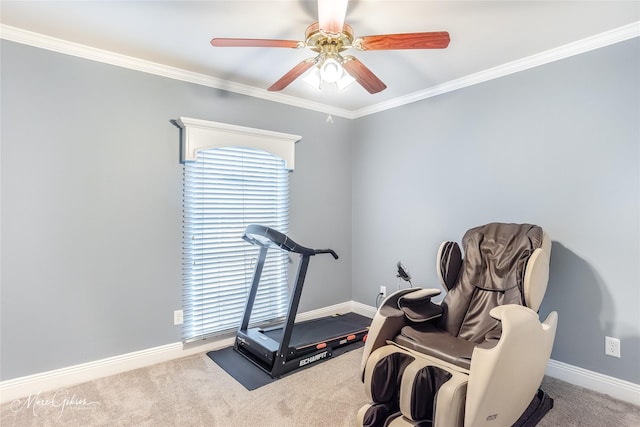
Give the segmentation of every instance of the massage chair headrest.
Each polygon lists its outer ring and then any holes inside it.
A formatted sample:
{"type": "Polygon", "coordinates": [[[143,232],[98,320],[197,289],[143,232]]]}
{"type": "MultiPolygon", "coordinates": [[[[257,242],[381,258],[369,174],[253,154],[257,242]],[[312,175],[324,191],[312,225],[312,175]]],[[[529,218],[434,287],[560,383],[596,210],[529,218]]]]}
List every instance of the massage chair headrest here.
{"type": "Polygon", "coordinates": [[[525,305],[535,311],[538,310],[546,291],[549,273],[549,263],[551,248],[551,241],[546,233],[538,226],[526,224],[508,224],[492,223],[471,229],[463,236],[463,244],[466,258],[463,258],[459,245],[455,242],[446,241],[441,244],[437,254],[436,268],[440,282],[448,291],[456,285],[463,273],[462,266],[466,264],[467,274],[472,274],[475,287],[491,291],[504,291],[520,285],[525,305]]]}

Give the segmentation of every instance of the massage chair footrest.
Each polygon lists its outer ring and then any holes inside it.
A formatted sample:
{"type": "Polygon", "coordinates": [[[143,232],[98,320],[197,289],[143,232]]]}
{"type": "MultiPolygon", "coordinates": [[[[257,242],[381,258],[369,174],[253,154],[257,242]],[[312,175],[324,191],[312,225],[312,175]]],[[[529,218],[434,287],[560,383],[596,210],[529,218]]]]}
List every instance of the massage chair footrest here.
{"type": "Polygon", "coordinates": [[[433,425],[452,427],[462,425],[468,376],[449,367],[416,355],[393,345],[388,345],[375,351],[365,371],[365,384],[369,398],[374,402],[362,408],[359,414],[361,425],[368,427],[416,426],[425,427],[433,425]]]}

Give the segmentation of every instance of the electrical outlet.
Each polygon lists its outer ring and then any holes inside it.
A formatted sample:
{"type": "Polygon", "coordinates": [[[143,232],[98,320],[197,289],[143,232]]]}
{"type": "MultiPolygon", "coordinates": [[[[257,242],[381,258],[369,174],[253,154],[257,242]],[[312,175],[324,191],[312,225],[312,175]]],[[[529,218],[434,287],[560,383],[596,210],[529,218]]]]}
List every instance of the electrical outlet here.
{"type": "Polygon", "coordinates": [[[183,310],[178,310],[174,311],[174,325],[179,325],[183,324],[183,310]]]}
{"type": "Polygon", "coordinates": [[[620,358],[621,356],[620,340],[619,339],[606,336],[605,339],[605,354],[611,356],[620,358]]]}
{"type": "Polygon", "coordinates": [[[383,296],[381,297],[386,297],[386,286],[380,286],[380,294],[383,296]]]}

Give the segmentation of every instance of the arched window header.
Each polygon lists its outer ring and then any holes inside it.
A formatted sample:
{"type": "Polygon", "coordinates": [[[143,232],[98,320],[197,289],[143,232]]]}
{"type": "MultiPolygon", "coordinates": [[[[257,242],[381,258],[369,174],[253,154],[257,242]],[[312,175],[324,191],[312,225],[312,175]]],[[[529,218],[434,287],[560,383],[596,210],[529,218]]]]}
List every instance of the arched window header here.
{"type": "Polygon", "coordinates": [[[256,148],[273,154],[285,160],[286,168],[292,171],[295,165],[295,143],[300,140],[300,136],[270,131],[191,118],[182,117],[176,121],[182,129],[182,141],[181,162],[197,161],[198,151],[217,147],[226,147],[235,146],[256,148]]]}

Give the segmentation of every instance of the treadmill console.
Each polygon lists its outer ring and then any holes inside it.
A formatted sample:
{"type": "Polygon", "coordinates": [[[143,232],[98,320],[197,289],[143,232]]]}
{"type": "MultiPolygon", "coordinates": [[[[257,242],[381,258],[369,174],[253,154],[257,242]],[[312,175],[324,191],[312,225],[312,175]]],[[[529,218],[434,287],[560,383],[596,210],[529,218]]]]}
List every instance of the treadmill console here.
{"type": "Polygon", "coordinates": [[[312,249],[300,245],[284,234],[272,228],[263,225],[253,224],[247,227],[242,238],[246,241],[252,244],[263,247],[276,247],[286,251],[310,256],[322,253],[330,253],[337,260],[338,256],[332,249],[312,249]]]}

